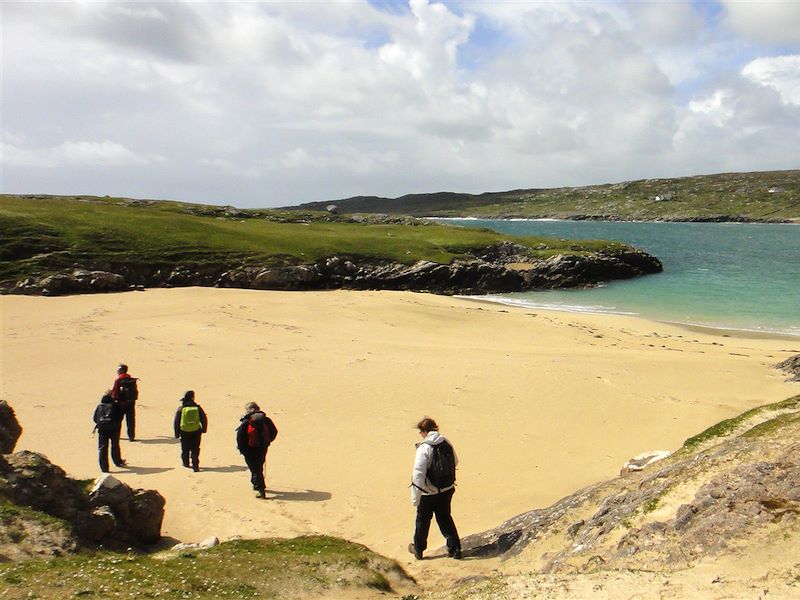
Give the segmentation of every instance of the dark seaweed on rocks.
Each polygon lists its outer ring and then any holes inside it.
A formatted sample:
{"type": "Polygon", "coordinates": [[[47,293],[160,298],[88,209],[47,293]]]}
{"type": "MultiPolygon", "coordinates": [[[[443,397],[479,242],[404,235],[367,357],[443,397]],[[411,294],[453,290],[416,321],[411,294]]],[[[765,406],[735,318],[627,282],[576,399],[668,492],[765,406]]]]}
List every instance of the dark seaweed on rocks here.
{"type": "Polygon", "coordinates": [[[5,293],[55,295],[120,291],[150,287],[176,287],[197,286],[270,290],[376,289],[422,291],[443,294],[475,294],[589,286],[615,279],[622,279],[660,272],[663,266],[655,257],[634,249],[609,250],[577,255],[559,254],[545,259],[529,257],[527,248],[507,242],[475,250],[472,258],[458,259],[448,264],[420,260],[412,265],[345,255],[335,255],[304,264],[292,259],[276,260],[268,265],[195,264],[191,263],[155,266],[136,266],[121,264],[88,265],[6,283],[0,290],[5,293]]]}

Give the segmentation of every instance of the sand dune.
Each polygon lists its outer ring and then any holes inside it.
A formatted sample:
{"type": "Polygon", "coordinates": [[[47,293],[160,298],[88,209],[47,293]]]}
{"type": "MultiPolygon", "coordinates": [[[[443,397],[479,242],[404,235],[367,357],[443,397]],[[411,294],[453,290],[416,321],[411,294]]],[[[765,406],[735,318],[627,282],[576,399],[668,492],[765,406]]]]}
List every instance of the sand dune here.
{"type": "MultiPolygon", "coordinates": [[[[800,349],[800,340],[726,337],[628,317],[572,314],[529,310],[432,295],[390,292],[267,292],[193,288],[58,298],[2,296],[2,395],[15,409],[25,429],[17,448],[41,452],[79,479],[99,474],[91,414],[102,392],[112,384],[117,363],[125,361],[140,380],[137,443],[122,442],[129,468],[112,470],[131,486],[158,489],[168,499],[164,535],[193,542],[209,536],[288,536],[314,532],[343,536],[407,563],[414,516],[407,489],[417,434],[412,426],[423,414],[435,417],[458,450],[461,462],[453,512],[462,535],[489,528],[520,512],[547,505],[589,483],[616,475],[625,459],[649,449],[675,449],[690,435],[755,405],[782,399],[799,391],[771,366],[800,349]],[[233,437],[244,403],[256,400],[273,418],[281,431],[267,458],[268,501],[255,499],[233,437]],[[210,419],[209,433],[203,438],[200,474],[181,468],[177,441],[172,438],[172,419],[182,393],[193,388],[210,419]]],[[[479,566],[442,560],[411,564],[411,570],[436,569],[443,576],[479,566]]],[[[430,547],[442,544],[438,532],[433,532],[430,547]]]]}

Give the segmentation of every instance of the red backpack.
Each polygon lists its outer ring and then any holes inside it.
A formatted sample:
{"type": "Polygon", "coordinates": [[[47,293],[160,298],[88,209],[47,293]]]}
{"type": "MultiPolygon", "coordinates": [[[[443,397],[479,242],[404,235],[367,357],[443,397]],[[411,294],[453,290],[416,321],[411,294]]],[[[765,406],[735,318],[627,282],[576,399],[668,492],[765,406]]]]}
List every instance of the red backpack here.
{"type": "Polygon", "coordinates": [[[259,420],[254,421],[252,418],[248,420],[247,429],[247,442],[249,447],[254,448],[260,448],[267,447],[277,436],[278,431],[272,420],[268,417],[264,416],[264,418],[259,420]]]}

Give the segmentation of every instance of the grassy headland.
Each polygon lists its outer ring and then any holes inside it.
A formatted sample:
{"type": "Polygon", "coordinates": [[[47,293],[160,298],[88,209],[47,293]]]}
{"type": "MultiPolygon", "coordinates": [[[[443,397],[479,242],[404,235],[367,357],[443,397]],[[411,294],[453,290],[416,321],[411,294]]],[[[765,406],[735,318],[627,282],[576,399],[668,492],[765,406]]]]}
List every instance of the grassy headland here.
{"type": "Polygon", "coordinates": [[[603,249],[620,249],[623,245],[612,242],[558,240],[545,238],[518,238],[489,231],[430,224],[425,225],[364,223],[323,213],[247,210],[164,201],[145,201],[106,197],[1,195],[0,203],[0,280],[18,279],[34,273],[51,272],[74,266],[88,267],[99,264],[167,266],[188,262],[196,264],[267,264],[280,260],[307,263],[336,254],[388,260],[409,264],[422,260],[444,263],[468,255],[474,250],[504,241],[512,241],[531,248],[531,256],[544,258],[561,253],[579,255],[603,249]]]}
{"type": "MultiPolygon", "coordinates": [[[[710,220],[800,221],[800,170],[718,174],[675,178],[638,180],[611,184],[545,189],[526,189],[478,194],[442,193],[412,194],[393,199],[362,196],[333,201],[341,212],[379,213],[433,216],[500,218],[561,218],[568,219],[601,218],[624,220],[710,220]]],[[[322,210],[331,201],[305,204],[293,208],[307,210],[322,210]]]]}

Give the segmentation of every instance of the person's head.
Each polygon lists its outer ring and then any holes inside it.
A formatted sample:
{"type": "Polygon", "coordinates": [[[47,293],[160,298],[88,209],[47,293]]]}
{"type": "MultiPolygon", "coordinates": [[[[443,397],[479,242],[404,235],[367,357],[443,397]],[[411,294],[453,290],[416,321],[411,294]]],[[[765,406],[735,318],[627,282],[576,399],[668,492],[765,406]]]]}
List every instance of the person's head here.
{"type": "Polygon", "coordinates": [[[119,374],[123,374],[128,373],[128,366],[125,364],[119,364],[117,369],[117,373],[119,374]]]}
{"type": "Polygon", "coordinates": [[[106,390],[101,398],[101,403],[105,404],[109,404],[113,402],[113,399],[111,394],[111,390],[106,390]]]}
{"type": "Polygon", "coordinates": [[[432,431],[438,431],[438,426],[436,422],[432,418],[428,417],[424,417],[416,426],[421,434],[426,435],[432,431]]]}
{"type": "Polygon", "coordinates": [[[189,390],[187,391],[186,391],[182,399],[182,403],[187,404],[194,402],[195,398],[195,393],[193,390],[189,390]]]}
{"type": "Polygon", "coordinates": [[[245,410],[246,414],[251,414],[255,412],[260,411],[260,408],[258,404],[254,402],[248,402],[245,406],[245,410]]]}

